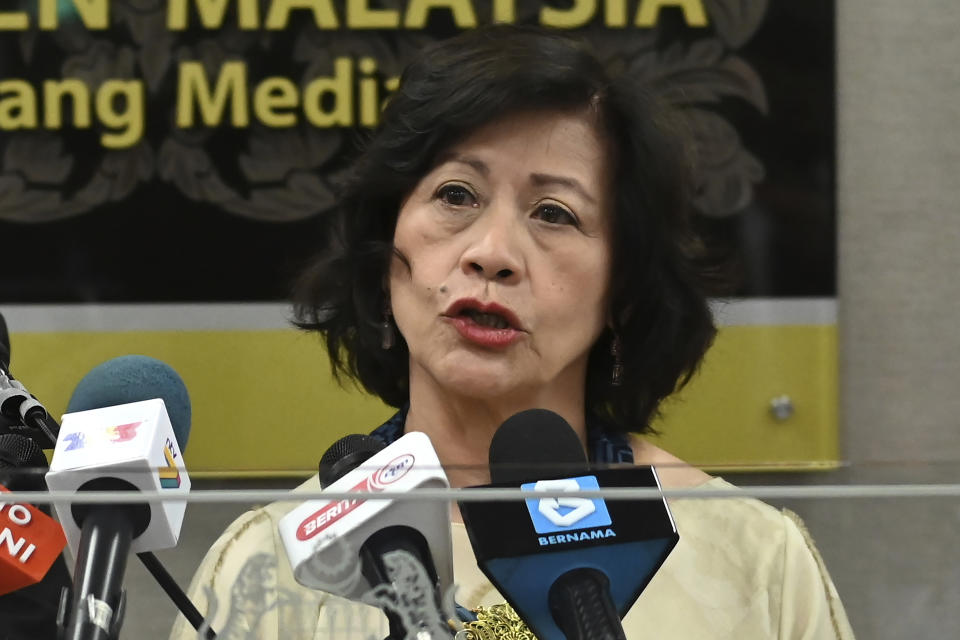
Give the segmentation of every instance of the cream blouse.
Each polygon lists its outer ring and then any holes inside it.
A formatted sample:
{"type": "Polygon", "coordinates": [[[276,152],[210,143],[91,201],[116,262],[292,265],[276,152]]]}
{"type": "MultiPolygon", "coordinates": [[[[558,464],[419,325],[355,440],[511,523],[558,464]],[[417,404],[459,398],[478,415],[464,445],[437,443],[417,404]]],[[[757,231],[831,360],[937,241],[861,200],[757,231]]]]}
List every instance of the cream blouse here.
{"type": "MultiPolygon", "coordinates": [[[[751,498],[683,498],[669,501],[681,540],[622,622],[627,638],[726,640],[780,639],[785,640],[848,640],[854,637],[839,597],[822,561],[799,517],[751,498]]],[[[277,521],[298,503],[293,501],[273,504],[247,512],[231,524],[209,550],[190,584],[189,597],[209,618],[220,639],[382,640],[388,633],[386,618],[378,609],[298,586],[294,579],[277,532],[277,521]]],[[[478,568],[464,525],[454,522],[452,529],[457,602],[469,609],[503,603],[504,599],[478,568]]],[[[170,636],[172,640],[194,639],[199,636],[179,614],[170,636]]],[[[718,477],[699,486],[705,489],[729,489],[733,486],[718,477]]],[[[315,476],[293,491],[319,491],[319,482],[315,476]]]]}

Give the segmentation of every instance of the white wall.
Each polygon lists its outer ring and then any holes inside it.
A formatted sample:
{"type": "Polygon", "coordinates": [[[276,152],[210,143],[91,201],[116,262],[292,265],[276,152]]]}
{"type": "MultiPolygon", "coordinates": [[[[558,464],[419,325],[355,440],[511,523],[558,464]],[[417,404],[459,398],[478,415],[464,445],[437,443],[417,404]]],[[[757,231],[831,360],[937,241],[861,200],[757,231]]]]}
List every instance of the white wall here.
{"type": "MultiPolygon", "coordinates": [[[[953,0],[838,0],[838,13],[839,311],[842,424],[845,454],[852,466],[826,480],[864,482],[960,482],[960,63],[960,4],[953,0]]],[[[876,500],[794,502],[791,506],[803,513],[827,561],[859,639],[954,638],[960,628],[960,499],[876,500]]]]}

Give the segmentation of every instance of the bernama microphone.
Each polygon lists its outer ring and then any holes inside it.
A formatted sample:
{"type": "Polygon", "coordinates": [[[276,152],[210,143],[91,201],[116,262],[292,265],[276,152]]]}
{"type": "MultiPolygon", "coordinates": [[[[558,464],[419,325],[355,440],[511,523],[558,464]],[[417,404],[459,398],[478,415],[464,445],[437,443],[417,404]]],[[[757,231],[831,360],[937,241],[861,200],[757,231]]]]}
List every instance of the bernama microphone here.
{"type": "MultiPolygon", "coordinates": [[[[107,390],[122,400],[130,387],[136,390],[143,367],[160,361],[129,355],[136,362],[120,359],[100,365],[105,369],[94,369],[77,388],[62,422],[60,434],[46,480],[50,489],[65,492],[99,491],[131,493],[129,504],[56,504],[56,509],[68,542],[77,559],[69,607],[61,601],[61,614],[66,631],[66,640],[115,637],[122,622],[124,602],[122,583],[128,551],[145,552],[173,547],[177,542],[185,510],[186,500],[136,499],[135,493],[187,497],[190,487],[179,443],[162,397],[84,410],[111,399],[91,396],[92,390],[107,390]],[[97,382],[102,374],[116,381],[111,387],[97,382]],[[140,372],[131,377],[123,373],[140,372]]],[[[156,395],[163,396],[163,384],[156,395]]]]}
{"type": "Polygon", "coordinates": [[[356,450],[344,450],[342,465],[326,460],[334,474],[351,469],[323,489],[328,492],[357,494],[350,498],[310,500],[289,512],[279,523],[279,532],[295,578],[301,585],[383,608],[390,623],[390,638],[451,638],[453,632],[443,619],[440,594],[450,593],[453,570],[449,506],[441,500],[396,500],[375,495],[384,492],[404,493],[424,488],[449,488],[449,483],[428,436],[419,432],[411,432],[371,455],[360,440],[356,450]]]}
{"type": "MultiPolygon", "coordinates": [[[[0,496],[0,596],[40,582],[46,576],[66,545],[66,540],[61,526],[38,508],[28,504],[5,502],[0,496]]],[[[46,460],[38,445],[25,436],[14,434],[2,434],[0,438],[0,478],[16,489],[27,488],[8,481],[6,477],[24,467],[46,467],[46,460]]],[[[0,495],[8,490],[0,484],[0,495]]]]}
{"type": "Polygon", "coordinates": [[[460,502],[460,510],[480,568],[540,640],[621,640],[625,638],[621,621],[679,540],[666,500],[609,500],[581,497],[535,497],[538,492],[588,491],[617,487],[660,487],[654,468],[642,466],[589,470],[579,439],[563,418],[548,410],[534,409],[514,415],[497,430],[490,447],[491,487],[518,487],[532,495],[523,501],[460,502]],[[573,470],[568,463],[578,460],[580,471],[573,470]]]}

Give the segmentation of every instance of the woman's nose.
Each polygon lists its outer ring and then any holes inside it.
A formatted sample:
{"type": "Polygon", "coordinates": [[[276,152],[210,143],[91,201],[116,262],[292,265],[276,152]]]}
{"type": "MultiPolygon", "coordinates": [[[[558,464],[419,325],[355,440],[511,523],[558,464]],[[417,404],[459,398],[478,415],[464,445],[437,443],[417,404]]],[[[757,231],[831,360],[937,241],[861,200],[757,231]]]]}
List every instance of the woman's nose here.
{"type": "Polygon", "coordinates": [[[465,273],[479,275],[484,278],[508,283],[521,277],[523,265],[518,242],[519,229],[514,228],[512,216],[488,212],[487,218],[474,228],[470,243],[461,257],[461,267],[465,273]]]}

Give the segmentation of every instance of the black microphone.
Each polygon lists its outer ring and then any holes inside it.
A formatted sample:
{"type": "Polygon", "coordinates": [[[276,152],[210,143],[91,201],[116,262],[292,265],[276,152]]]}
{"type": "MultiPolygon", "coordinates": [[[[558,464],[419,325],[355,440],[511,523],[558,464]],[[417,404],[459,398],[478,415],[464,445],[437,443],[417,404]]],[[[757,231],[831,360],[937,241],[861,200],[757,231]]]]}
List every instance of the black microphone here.
{"type": "Polygon", "coordinates": [[[0,484],[12,491],[46,491],[44,475],[48,466],[46,458],[38,445],[30,439],[21,435],[8,433],[0,435],[0,484]]]}
{"type": "Polygon", "coordinates": [[[544,478],[567,475],[576,475],[586,470],[588,466],[587,457],[578,436],[564,419],[554,412],[543,409],[530,409],[511,416],[496,431],[490,445],[488,459],[492,482],[519,485],[533,477],[544,478]]]}
{"type": "Polygon", "coordinates": [[[325,489],[351,471],[355,469],[386,446],[381,440],[365,434],[349,434],[339,439],[330,446],[323,455],[318,465],[318,478],[322,489],[325,489]]]}
{"type": "MultiPolygon", "coordinates": [[[[16,580],[19,573],[22,586],[9,593],[0,587],[0,616],[4,621],[4,640],[52,640],[57,637],[57,602],[62,589],[70,584],[71,578],[61,551],[66,543],[60,525],[50,518],[50,505],[24,505],[24,509],[37,509],[23,530],[25,541],[35,545],[36,549],[25,563],[16,562],[16,567],[2,566],[0,584],[16,580]]],[[[41,444],[52,448],[56,422],[51,419],[44,420],[42,426],[48,427],[39,433],[24,424],[24,418],[18,410],[30,396],[24,389],[13,387],[15,381],[10,373],[11,345],[6,319],[0,312],[0,377],[4,382],[0,389],[7,392],[0,404],[0,485],[12,491],[47,491],[44,475],[48,463],[41,450],[41,444]],[[2,410],[5,403],[7,411],[2,410]]],[[[26,412],[32,420],[37,410],[26,412]]]]}
{"type": "Polygon", "coordinates": [[[679,539],[665,500],[606,501],[598,498],[564,497],[536,497],[536,492],[586,491],[612,487],[660,487],[655,471],[649,467],[589,470],[580,440],[563,418],[549,411],[537,409],[519,413],[507,420],[494,436],[490,452],[491,487],[518,487],[533,494],[522,502],[460,502],[460,509],[480,568],[540,640],[624,640],[621,621],[679,539]]]}
{"type": "MultiPolygon", "coordinates": [[[[0,375],[5,375],[9,377],[10,351],[11,346],[6,322],[1,312],[0,314],[0,375]]],[[[19,417],[16,419],[7,418],[0,410],[0,433],[6,433],[10,432],[11,428],[16,429],[19,425],[19,417]]]]}
{"type": "Polygon", "coordinates": [[[0,371],[8,374],[11,357],[11,346],[7,324],[2,313],[0,313],[0,371]]]}
{"type": "Polygon", "coordinates": [[[4,318],[0,313],[0,433],[5,432],[19,433],[29,437],[39,444],[42,449],[52,449],[55,445],[60,426],[48,413],[45,408],[10,372],[11,348],[8,329],[4,318]]]}
{"type": "MultiPolygon", "coordinates": [[[[0,618],[4,623],[1,635],[4,640],[54,640],[57,636],[57,602],[62,588],[70,584],[70,576],[61,553],[66,543],[62,528],[50,517],[48,508],[26,504],[0,503],[0,618]]],[[[26,436],[6,432],[0,436],[0,494],[6,489],[14,491],[46,491],[42,473],[48,463],[38,445],[26,436]]]]}

